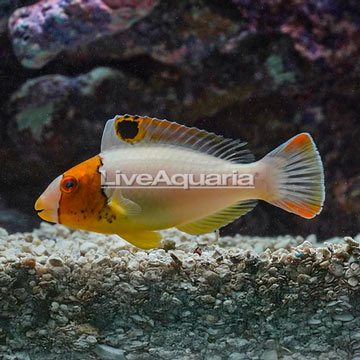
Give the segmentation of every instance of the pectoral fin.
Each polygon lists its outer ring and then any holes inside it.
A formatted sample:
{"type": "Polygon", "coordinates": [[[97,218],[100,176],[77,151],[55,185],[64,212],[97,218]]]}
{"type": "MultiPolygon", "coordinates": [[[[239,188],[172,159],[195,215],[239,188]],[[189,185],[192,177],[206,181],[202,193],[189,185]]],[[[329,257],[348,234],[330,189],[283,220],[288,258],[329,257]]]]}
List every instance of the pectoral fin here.
{"type": "Polygon", "coordinates": [[[121,196],[111,196],[113,197],[109,200],[108,205],[112,210],[115,213],[119,215],[126,216],[134,216],[140,214],[142,210],[140,206],[136,203],[128,199],[121,196]]]}
{"type": "Polygon", "coordinates": [[[160,234],[156,232],[152,231],[148,231],[144,230],[144,231],[133,232],[129,233],[119,233],[118,235],[124,239],[137,247],[144,249],[149,249],[158,247],[159,243],[162,238],[160,234]]]}

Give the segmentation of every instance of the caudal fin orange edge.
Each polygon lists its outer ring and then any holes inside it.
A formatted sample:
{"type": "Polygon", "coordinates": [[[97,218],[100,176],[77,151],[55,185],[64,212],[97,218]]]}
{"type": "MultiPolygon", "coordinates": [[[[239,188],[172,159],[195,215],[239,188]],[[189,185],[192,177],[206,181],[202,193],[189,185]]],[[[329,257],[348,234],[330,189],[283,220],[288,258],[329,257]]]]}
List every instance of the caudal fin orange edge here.
{"type": "Polygon", "coordinates": [[[321,210],[321,206],[317,205],[315,205],[311,206],[304,202],[301,202],[297,204],[289,201],[284,200],[286,201],[283,201],[284,207],[285,209],[289,209],[292,212],[296,214],[305,218],[310,219],[314,218],[321,210]]]}
{"type": "Polygon", "coordinates": [[[301,133],[293,138],[286,146],[284,150],[289,151],[295,148],[299,149],[307,145],[311,145],[312,143],[311,139],[309,134],[305,133],[301,133]]]}

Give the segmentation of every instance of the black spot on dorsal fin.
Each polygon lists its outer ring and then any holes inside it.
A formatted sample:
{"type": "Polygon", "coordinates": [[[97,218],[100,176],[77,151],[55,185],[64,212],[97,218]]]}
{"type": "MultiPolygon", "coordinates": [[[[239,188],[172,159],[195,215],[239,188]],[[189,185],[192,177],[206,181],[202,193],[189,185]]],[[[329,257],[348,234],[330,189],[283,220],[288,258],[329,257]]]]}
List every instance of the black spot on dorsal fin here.
{"type": "Polygon", "coordinates": [[[136,121],[128,120],[125,120],[118,122],[116,131],[117,131],[118,136],[125,140],[130,140],[135,138],[139,131],[139,123],[136,121]]]}

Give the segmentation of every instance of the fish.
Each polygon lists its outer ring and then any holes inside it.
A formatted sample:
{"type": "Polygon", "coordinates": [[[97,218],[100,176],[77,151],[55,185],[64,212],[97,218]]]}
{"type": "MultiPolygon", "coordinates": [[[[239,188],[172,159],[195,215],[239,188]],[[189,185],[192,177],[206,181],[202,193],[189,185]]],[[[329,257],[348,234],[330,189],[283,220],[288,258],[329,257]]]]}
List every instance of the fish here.
{"type": "Polygon", "coordinates": [[[230,139],[193,127],[151,117],[125,114],[116,116],[106,122],[102,137],[100,153],[66,171],[54,179],[35,203],[35,210],[44,221],[62,224],[72,228],[107,234],[116,234],[137,247],[147,249],[158,247],[162,238],[160,230],[174,227],[186,233],[196,235],[213,232],[253,210],[259,199],[307,219],[312,219],[321,212],[325,198],[324,171],[320,155],[310,134],[301,132],[257,161],[242,141],[230,139]]]}

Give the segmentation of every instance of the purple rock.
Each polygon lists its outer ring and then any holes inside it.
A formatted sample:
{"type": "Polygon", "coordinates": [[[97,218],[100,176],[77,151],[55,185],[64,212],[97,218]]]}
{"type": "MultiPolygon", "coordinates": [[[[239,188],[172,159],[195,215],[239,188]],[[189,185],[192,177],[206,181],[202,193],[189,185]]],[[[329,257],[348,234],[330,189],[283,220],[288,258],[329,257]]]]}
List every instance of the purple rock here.
{"type": "Polygon", "coordinates": [[[215,51],[221,51],[232,37],[236,37],[242,31],[243,27],[239,20],[227,17],[223,12],[216,11],[209,6],[201,6],[201,2],[188,0],[176,3],[162,1],[154,10],[150,16],[146,16],[133,26],[125,31],[106,37],[106,41],[101,39],[75,49],[71,49],[65,53],[72,59],[77,59],[81,53],[83,62],[88,59],[101,63],[108,59],[117,60],[124,60],[140,56],[148,56],[157,62],[193,71],[202,67],[202,61],[215,51]]]}
{"type": "Polygon", "coordinates": [[[30,5],[36,2],[38,0],[0,0],[0,34],[6,31],[8,19],[16,8],[24,6],[30,5]]]}
{"type": "Polygon", "coordinates": [[[24,66],[31,68],[41,68],[63,50],[92,41],[93,39],[127,29],[151,11],[156,4],[158,0],[141,0],[137,1],[123,0],[104,2],[100,0],[43,0],[31,6],[18,9],[9,20],[9,30],[15,54],[24,66]]]}
{"type": "Polygon", "coordinates": [[[350,65],[357,61],[360,50],[360,3],[356,1],[345,2],[340,0],[305,0],[299,1],[295,0],[283,1],[260,0],[255,2],[246,0],[231,0],[237,7],[247,26],[254,31],[263,32],[288,34],[293,40],[297,51],[306,58],[312,61],[320,60],[329,66],[350,65]]]}

